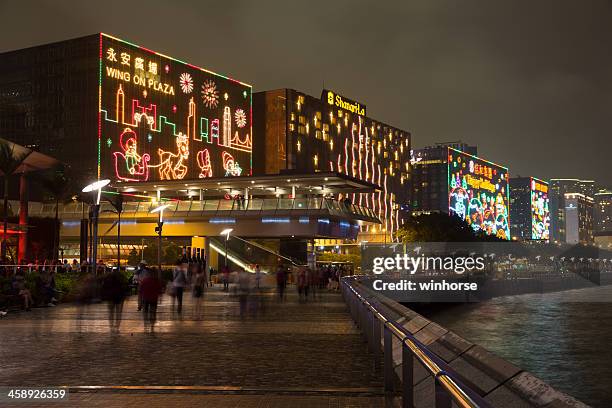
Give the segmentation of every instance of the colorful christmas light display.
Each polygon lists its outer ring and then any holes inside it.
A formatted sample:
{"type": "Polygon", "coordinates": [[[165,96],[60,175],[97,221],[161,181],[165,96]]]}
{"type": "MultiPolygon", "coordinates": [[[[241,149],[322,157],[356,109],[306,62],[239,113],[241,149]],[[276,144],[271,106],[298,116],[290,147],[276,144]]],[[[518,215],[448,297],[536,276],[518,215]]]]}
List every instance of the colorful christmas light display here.
{"type": "Polygon", "coordinates": [[[548,240],[549,238],[550,217],[549,208],[548,187],[548,183],[532,177],[530,186],[532,230],[532,239],[537,240],[548,240]]]}
{"type": "Polygon", "coordinates": [[[466,221],[476,231],[482,231],[489,235],[494,235],[503,239],[510,239],[508,207],[509,200],[508,179],[508,172],[506,168],[449,147],[448,154],[448,186],[449,210],[450,214],[455,215],[466,221]]]}
{"type": "Polygon", "coordinates": [[[100,42],[99,132],[99,174],[123,182],[134,182],[164,180],[185,180],[227,175],[233,176],[251,173],[252,133],[251,86],[134,45],[101,33],[100,42]],[[201,99],[192,95],[195,89],[201,89],[201,99]],[[223,107],[219,103],[221,92],[224,96],[223,107]],[[100,140],[106,141],[102,147],[100,140]]]}

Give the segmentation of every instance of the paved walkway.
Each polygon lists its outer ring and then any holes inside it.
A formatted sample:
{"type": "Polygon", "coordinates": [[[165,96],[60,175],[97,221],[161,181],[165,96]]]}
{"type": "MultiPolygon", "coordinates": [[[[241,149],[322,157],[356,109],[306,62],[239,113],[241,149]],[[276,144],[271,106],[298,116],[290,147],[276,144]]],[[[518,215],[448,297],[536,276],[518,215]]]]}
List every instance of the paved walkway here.
{"type": "Polygon", "coordinates": [[[381,372],[373,369],[373,358],[349,317],[340,295],[326,292],[307,302],[299,302],[295,293],[290,290],[287,300],[280,304],[272,293],[265,297],[264,308],[253,300],[248,316],[240,317],[237,299],[215,288],[206,293],[201,315],[196,315],[190,293],[186,293],[183,314],[173,311],[170,298],[164,298],[158,312],[158,321],[152,330],[145,326],[134,297],[126,301],[119,330],[110,329],[105,303],[81,307],[68,305],[10,314],[0,321],[0,386],[142,386],[144,390],[107,390],[72,393],[69,406],[125,406],[128,400],[131,406],[180,406],[192,403],[218,407],[273,407],[280,406],[309,407],[368,407],[381,405],[381,372]],[[152,386],[188,387],[183,390],[151,391],[152,386]]]}

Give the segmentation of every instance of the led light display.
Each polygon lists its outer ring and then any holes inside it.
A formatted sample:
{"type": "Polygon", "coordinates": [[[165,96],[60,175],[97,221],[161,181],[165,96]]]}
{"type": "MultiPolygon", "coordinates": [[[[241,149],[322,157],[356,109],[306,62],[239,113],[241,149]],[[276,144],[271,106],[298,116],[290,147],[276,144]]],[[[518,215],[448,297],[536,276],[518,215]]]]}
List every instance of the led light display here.
{"type": "Polygon", "coordinates": [[[503,239],[510,239],[509,222],[509,207],[508,172],[506,168],[452,148],[448,149],[448,187],[449,213],[463,219],[476,231],[482,231],[489,235],[494,235],[503,239]]]}
{"type": "Polygon", "coordinates": [[[548,240],[549,238],[550,217],[549,208],[548,187],[548,183],[532,177],[531,180],[530,192],[531,202],[531,215],[532,235],[532,239],[537,240],[548,240]]]}
{"type": "Polygon", "coordinates": [[[164,180],[192,180],[200,178],[251,175],[252,131],[251,86],[109,36],[102,33],[100,40],[99,129],[98,139],[99,175],[121,182],[138,182],[164,180]]]}

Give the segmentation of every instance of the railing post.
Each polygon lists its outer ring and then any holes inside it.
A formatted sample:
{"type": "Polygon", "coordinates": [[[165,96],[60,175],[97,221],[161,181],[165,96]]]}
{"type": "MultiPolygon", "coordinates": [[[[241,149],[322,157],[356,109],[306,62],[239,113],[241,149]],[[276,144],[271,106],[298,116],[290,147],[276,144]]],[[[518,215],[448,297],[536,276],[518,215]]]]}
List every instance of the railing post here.
{"type": "Polygon", "coordinates": [[[365,327],[366,332],[367,330],[368,336],[367,335],[368,339],[369,348],[370,352],[374,353],[374,345],[373,326],[373,322],[375,318],[374,313],[374,312],[371,308],[369,309],[367,327],[365,327]]]}
{"type": "Polygon", "coordinates": [[[439,376],[444,372],[440,372],[434,377],[435,397],[435,408],[452,408],[452,401],[451,397],[448,392],[447,392],[439,381],[439,376]]]}
{"type": "Polygon", "coordinates": [[[414,356],[404,339],[402,343],[402,408],[414,408],[414,356]]]}
{"type": "Polygon", "coordinates": [[[392,342],[392,334],[390,329],[385,325],[384,328],[384,368],[383,366],[384,374],[384,392],[393,392],[393,365],[392,342]]]}
{"type": "Polygon", "coordinates": [[[380,358],[381,350],[381,323],[377,317],[373,313],[372,330],[372,335],[373,351],[375,358],[376,363],[378,364],[380,358]]]}

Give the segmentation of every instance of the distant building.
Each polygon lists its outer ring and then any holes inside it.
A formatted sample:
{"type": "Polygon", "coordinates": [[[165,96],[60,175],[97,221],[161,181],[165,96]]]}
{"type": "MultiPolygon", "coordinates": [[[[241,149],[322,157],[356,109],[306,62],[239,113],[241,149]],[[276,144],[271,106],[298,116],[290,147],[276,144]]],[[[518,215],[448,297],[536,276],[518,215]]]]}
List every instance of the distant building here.
{"type": "Polygon", "coordinates": [[[455,142],[441,143],[434,144],[436,145],[413,150],[411,155],[412,171],[411,196],[411,213],[415,215],[433,213],[448,212],[448,151],[448,147],[476,156],[477,154],[477,147],[468,145],[460,141],[455,142]]]}
{"type": "Polygon", "coordinates": [[[565,242],[571,244],[576,244],[580,243],[587,244],[593,242],[593,198],[580,193],[565,193],[564,198],[565,242]]]}
{"type": "Polygon", "coordinates": [[[547,182],[531,177],[517,177],[510,179],[510,228],[512,237],[521,240],[549,240],[549,235],[550,219],[548,191],[549,187],[547,182]]]}
{"type": "Polygon", "coordinates": [[[465,221],[476,231],[506,239],[510,239],[508,207],[509,209],[508,169],[476,156],[476,147],[458,143],[446,143],[413,151],[411,158],[413,169],[413,179],[411,185],[411,214],[416,215],[434,213],[446,213],[457,216],[465,221]]]}
{"type": "Polygon", "coordinates": [[[612,191],[603,190],[594,194],[594,235],[597,241],[597,237],[612,236],[612,191]]]}
{"type": "Polygon", "coordinates": [[[592,199],[595,193],[595,188],[594,181],[590,180],[568,179],[551,179],[549,192],[551,220],[550,229],[550,239],[554,242],[568,242],[566,238],[565,201],[565,194],[581,194],[592,199]]]}

